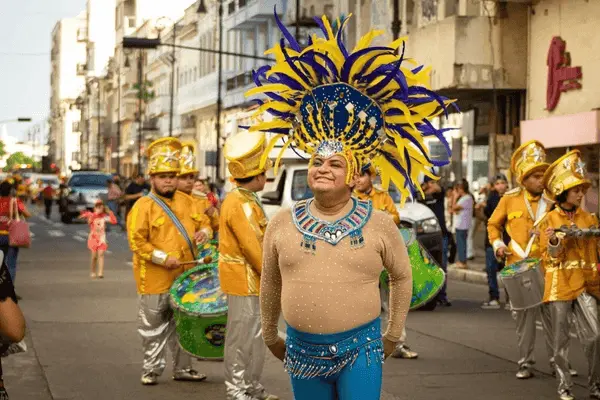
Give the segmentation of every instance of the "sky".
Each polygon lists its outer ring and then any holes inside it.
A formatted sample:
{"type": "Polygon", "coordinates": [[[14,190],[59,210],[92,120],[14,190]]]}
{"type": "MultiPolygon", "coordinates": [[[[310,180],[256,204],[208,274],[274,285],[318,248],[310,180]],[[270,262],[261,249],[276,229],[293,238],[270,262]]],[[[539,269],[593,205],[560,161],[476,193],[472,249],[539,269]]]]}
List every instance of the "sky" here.
{"type": "MultiPolygon", "coordinates": [[[[85,9],[86,0],[0,0],[0,121],[20,117],[31,117],[33,122],[45,120],[49,116],[50,90],[50,65],[51,33],[58,20],[69,17],[74,17],[85,9]]],[[[32,124],[24,123],[12,123],[7,125],[8,134],[23,140],[27,140],[27,131],[32,124]]]]}

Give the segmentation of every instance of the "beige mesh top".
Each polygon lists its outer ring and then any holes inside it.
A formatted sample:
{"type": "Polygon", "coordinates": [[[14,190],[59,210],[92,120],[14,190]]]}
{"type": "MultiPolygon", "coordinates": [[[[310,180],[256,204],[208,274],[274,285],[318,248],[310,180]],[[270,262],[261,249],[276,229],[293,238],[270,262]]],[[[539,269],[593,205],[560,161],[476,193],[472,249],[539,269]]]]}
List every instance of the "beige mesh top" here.
{"type": "MultiPolygon", "coordinates": [[[[343,332],[370,322],[380,315],[381,307],[379,292],[379,278],[383,267],[388,271],[390,278],[390,309],[388,326],[384,336],[394,342],[399,341],[404,325],[412,294],[412,272],[406,248],[397,227],[390,216],[375,209],[363,228],[364,246],[359,248],[351,248],[349,236],[334,246],[322,240],[316,241],[316,250],[314,255],[301,249],[302,233],[294,226],[291,209],[282,209],[270,222],[265,233],[263,247],[263,265],[260,294],[263,336],[267,346],[277,342],[279,317],[282,310],[285,321],[294,328],[303,332],[328,334],[343,332]]],[[[323,215],[311,203],[310,210],[313,216],[329,222],[333,222],[347,215],[353,207],[350,201],[347,206],[336,215],[323,215]]]]}

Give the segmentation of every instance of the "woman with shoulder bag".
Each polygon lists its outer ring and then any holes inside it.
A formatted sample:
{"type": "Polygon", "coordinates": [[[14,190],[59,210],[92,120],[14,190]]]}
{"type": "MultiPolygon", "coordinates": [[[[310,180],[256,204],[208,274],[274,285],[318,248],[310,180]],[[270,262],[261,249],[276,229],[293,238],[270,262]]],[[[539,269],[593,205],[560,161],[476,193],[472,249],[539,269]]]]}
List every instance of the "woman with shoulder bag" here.
{"type": "Polygon", "coordinates": [[[13,187],[10,183],[5,181],[0,184],[0,248],[6,247],[5,255],[7,267],[11,277],[12,282],[14,283],[16,276],[17,261],[19,248],[10,246],[9,233],[9,227],[12,221],[20,219],[22,217],[27,218],[31,216],[24,204],[21,200],[10,195],[13,187]]]}
{"type": "MultiPolygon", "coordinates": [[[[23,341],[26,330],[26,326],[25,319],[18,303],[14,288],[6,262],[5,254],[8,250],[8,245],[0,245],[0,257],[1,261],[0,272],[0,353],[2,357],[27,350],[23,341]]],[[[0,358],[0,400],[10,400],[4,385],[2,365],[0,358]]]]}

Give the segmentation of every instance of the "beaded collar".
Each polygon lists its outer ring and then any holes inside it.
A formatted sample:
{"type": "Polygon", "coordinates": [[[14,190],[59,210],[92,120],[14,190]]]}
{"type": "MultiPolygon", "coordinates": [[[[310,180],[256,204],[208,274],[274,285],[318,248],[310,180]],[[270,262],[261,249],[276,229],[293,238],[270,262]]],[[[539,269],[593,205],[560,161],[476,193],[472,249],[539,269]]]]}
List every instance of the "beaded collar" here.
{"type": "Polygon", "coordinates": [[[362,229],[370,217],[372,210],[372,204],[370,200],[363,201],[352,197],[353,206],[350,212],[345,216],[337,221],[331,222],[324,221],[312,215],[310,211],[310,205],[314,199],[303,200],[296,203],[292,210],[293,221],[296,227],[304,236],[300,246],[307,252],[314,253],[316,249],[316,244],[317,240],[321,240],[335,246],[346,236],[350,237],[352,248],[359,248],[364,246],[364,238],[362,234],[362,229]]]}

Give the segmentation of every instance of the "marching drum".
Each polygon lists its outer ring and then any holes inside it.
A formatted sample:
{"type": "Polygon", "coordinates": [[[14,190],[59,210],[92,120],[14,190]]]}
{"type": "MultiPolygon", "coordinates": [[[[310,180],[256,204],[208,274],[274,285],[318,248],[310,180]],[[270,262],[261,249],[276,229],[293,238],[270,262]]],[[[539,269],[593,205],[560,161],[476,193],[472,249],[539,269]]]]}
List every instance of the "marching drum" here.
{"type": "Polygon", "coordinates": [[[185,272],[177,278],[170,290],[171,301],[174,311],[174,317],[180,344],[183,350],[199,359],[208,360],[222,360],[224,353],[225,332],[227,317],[227,297],[221,290],[216,263],[196,267],[185,272]]]}
{"type": "MultiPolygon", "coordinates": [[[[412,269],[413,287],[410,309],[415,310],[431,301],[439,292],[442,288],[445,281],[445,273],[437,264],[435,260],[420,243],[415,237],[414,229],[400,228],[408,253],[412,269]]],[[[389,289],[388,280],[388,273],[384,270],[380,278],[381,288],[385,290],[389,289]]]]}
{"type": "Polygon", "coordinates": [[[522,310],[531,308],[539,305],[543,302],[544,288],[544,274],[539,259],[529,258],[505,267],[501,272],[500,276],[509,295],[511,306],[513,310],[522,310]]]}

